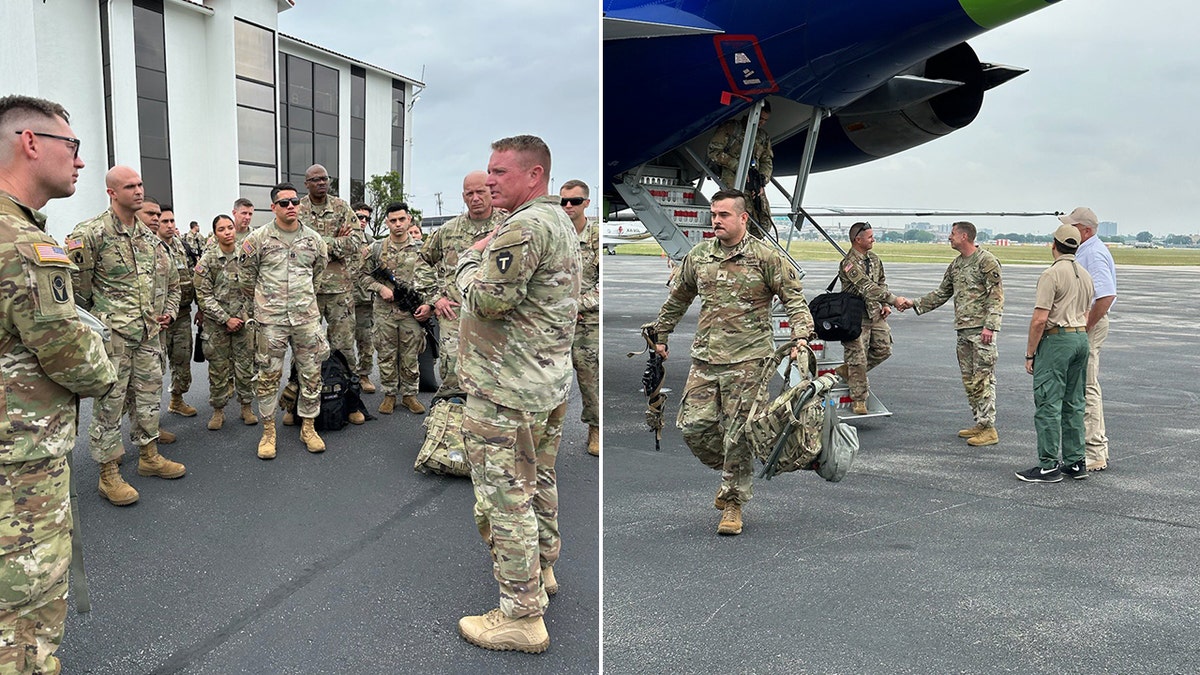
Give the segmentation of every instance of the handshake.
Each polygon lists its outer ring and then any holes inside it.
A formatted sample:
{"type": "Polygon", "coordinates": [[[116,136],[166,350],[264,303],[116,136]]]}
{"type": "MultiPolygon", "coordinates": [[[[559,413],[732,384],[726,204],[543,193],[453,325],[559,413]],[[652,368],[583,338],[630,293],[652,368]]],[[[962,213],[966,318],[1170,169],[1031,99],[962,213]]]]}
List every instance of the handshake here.
{"type": "Polygon", "coordinates": [[[908,309],[913,308],[915,303],[912,300],[902,296],[897,296],[895,300],[892,304],[898,310],[902,312],[908,309]]]}

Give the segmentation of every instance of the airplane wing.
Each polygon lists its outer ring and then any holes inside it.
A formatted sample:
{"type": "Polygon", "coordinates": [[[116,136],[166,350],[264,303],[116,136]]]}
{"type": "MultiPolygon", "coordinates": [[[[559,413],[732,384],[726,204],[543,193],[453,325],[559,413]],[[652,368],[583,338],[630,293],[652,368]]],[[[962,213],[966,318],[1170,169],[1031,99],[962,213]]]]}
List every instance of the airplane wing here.
{"type": "Polygon", "coordinates": [[[661,5],[644,5],[642,6],[605,12],[603,19],[604,40],[618,40],[640,38],[652,38],[691,35],[719,34],[724,32],[717,26],[693,14],[674,8],[661,5]]]}

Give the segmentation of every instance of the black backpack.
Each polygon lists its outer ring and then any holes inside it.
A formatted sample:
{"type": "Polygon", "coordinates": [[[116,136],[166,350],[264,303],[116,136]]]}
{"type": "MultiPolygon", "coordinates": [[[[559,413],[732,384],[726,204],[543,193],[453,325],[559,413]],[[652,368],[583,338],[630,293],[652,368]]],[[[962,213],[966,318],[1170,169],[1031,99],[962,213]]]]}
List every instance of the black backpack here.
{"type": "Polygon", "coordinates": [[[856,339],[860,336],[866,307],[862,297],[848,292],[833,293],[832,289],[837,280],[836,276],[828,286],[825,293],[817,296],[809,305],[814,324],[815,331],[820,339],[832,341],[848,341],[856,339]]]}
{"type": "MultiPolygon", "coordinates": [[[[320,397],[320,411],[314,422],[315,429],[319,431],[339,430],[347,426],[350,414],[356,411],[366,413],[366,408],[361,399],[361,387],[358,376],[353,373],[345,356],[338,350],[332,350],[329,357],[321,364],[322,387],[320,397]]],[[[298,393],[298,374],[294,364],[289,381],[289,388],[294,386],[298,393]]],[[[285,389],[283,405],[294,412],[295,403],[288,400],[288,393],[285,389]]]]}

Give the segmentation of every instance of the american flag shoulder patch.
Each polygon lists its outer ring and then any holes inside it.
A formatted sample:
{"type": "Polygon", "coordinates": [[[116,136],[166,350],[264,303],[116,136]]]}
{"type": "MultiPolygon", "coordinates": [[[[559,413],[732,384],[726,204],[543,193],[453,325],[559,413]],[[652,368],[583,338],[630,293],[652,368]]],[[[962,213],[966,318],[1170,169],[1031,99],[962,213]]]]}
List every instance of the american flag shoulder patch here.
{"type": "Polygon", "coordinates": [[[34,244],[34,249],[39,261],[43,263],[50,262],[54,262],[66,264],[70,264],[70,261],[66,254],[66,251],[61,247],[51,244],[34,244]]]}
{"type": "Polygon", "coordinates": [[[64,243],[65,243],[68,252],[78,249],[83,248],[83,243],[81,239],[77,238],[67,238],[64,243]]]}
{"type": "Polygon", "coordinates": [[[247,254],[254,254],[254,248],[252,242],[247,239],[247,240],[243,242],[242,247],[242,251],[247,254]]]}

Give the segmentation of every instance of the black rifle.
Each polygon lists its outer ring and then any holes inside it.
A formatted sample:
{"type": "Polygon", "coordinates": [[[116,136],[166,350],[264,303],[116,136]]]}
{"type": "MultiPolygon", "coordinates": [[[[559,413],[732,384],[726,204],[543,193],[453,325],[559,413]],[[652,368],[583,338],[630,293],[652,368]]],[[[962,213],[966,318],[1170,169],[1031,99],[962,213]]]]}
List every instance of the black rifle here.
{"type": "Polygon", "coordinates": [[[391,271],[381,266],[370,272],[370,276],[380,282],[391,286],[393,293],[393,301],[401,311],[411,313],[415,312],[421,305],[425,304],[417,291],[411,286],[396,279],[391,271]]]}

